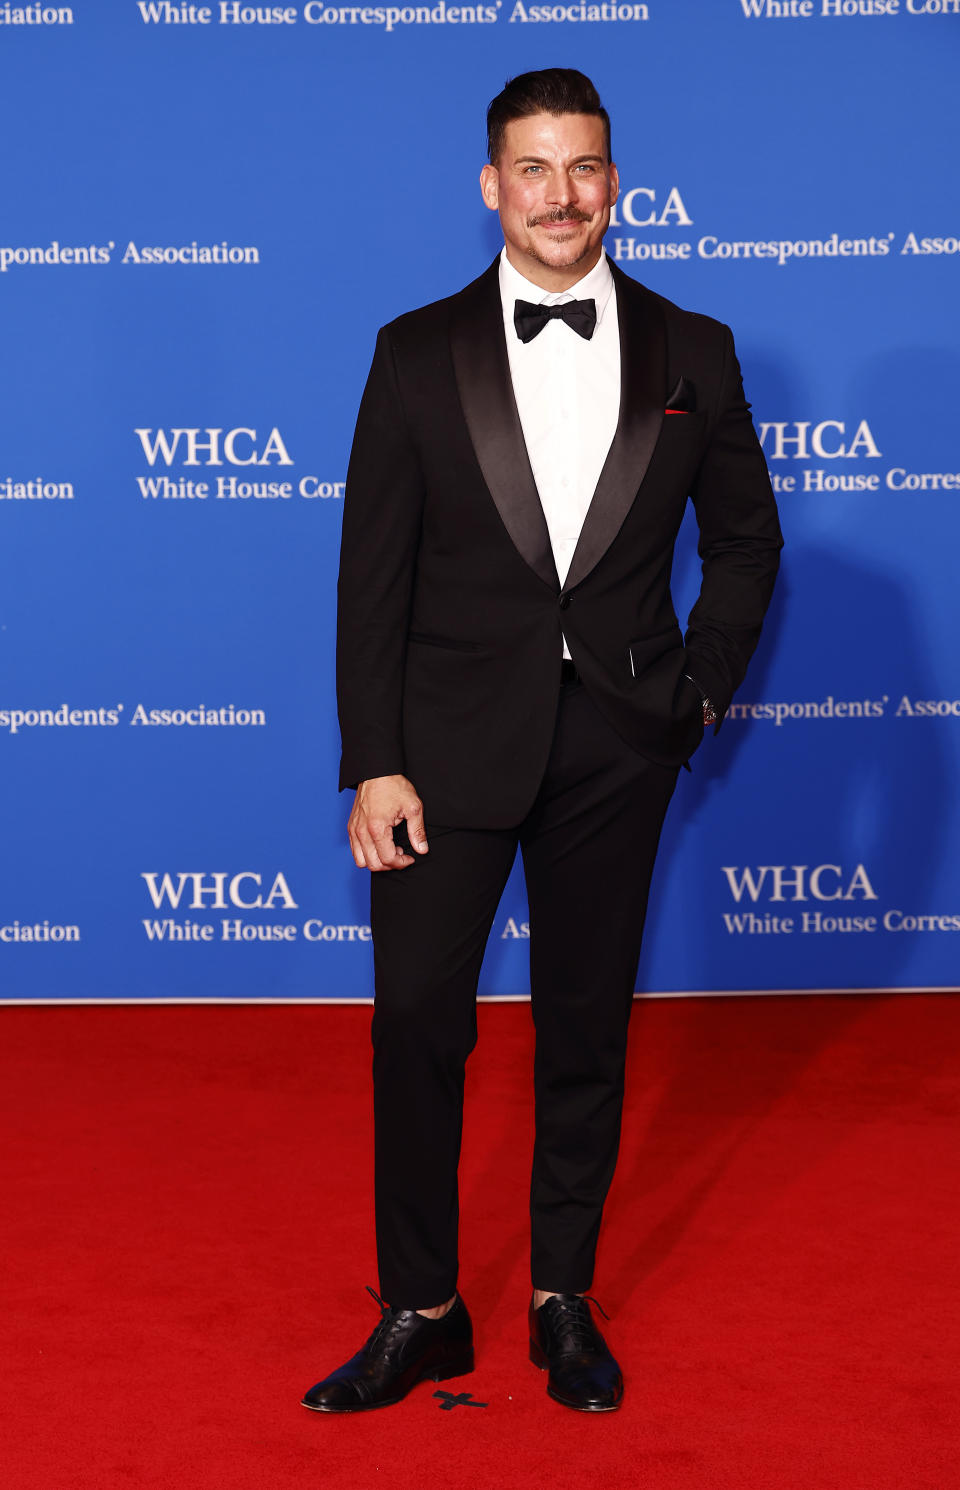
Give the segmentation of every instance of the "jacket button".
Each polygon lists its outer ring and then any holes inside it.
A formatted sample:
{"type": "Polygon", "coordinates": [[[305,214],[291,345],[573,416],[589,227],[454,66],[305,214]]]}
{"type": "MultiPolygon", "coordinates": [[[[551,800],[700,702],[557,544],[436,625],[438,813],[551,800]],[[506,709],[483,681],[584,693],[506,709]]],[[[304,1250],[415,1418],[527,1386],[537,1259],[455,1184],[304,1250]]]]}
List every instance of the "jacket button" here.
{"type": "Polygon", "coordinates": [[[570,605],[573,597],[568,593],[562,593],[559,598],[559,606],[561,610],[567,609],[570,605]]]}

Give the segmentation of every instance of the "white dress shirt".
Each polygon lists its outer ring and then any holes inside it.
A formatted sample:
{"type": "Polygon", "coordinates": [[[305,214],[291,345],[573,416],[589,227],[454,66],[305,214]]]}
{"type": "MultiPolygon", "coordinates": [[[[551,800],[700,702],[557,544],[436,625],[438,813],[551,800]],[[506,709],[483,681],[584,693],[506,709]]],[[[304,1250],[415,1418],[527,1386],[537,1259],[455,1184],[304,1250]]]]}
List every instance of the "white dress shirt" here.
{"type": "MultiPolygon", "coordinates": [[[[616,297],[610,268],[604,253],[590,272],[568,290],[560,293],[545,291],[522,276],[508,260],[505,248],[500,257],[499,278],[510,372],[525,443],[547,525],[558,576],[563,584],[618,422],[620,398],[620,348],[616,297]],[[553,306],[574,299],[595,299],[598,321],[593,335],[588,341],[559,319],[549,321],[531,342],[521,343],[513,323],[516,299],[553,306]]],[[[571,656],[564,639],[563,656],[571,656]]]]}

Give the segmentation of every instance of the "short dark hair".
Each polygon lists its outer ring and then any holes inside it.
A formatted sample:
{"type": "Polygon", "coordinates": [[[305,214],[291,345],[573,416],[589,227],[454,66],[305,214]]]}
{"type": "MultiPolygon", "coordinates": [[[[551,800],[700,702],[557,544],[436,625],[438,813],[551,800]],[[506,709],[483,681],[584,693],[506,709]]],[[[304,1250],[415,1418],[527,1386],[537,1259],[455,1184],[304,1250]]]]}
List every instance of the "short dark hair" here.
{"type": "Polygon", "coordinates": [[[593,83],[586,75],[576,69],[552,68],[522,74],[508,81],[503,89],[491,102],[487,111],[488,159],[495,165],[504,148],[506,126],[512,121],[542,113],[558,116],[569,114],[583,114],[597,116],[603,121],[607,158],[611,159],[610,120],[593,83]]]}

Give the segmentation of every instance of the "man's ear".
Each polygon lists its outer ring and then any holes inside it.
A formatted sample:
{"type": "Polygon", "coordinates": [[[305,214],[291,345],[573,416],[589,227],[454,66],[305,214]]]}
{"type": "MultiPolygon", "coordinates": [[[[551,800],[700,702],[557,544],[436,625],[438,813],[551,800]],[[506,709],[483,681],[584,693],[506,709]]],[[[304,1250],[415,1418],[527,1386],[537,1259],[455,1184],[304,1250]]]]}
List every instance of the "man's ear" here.
{"type": "Polygon", "coordinates": [[[484,165],[480,175],[480,187],[485,205],[492,211],[498,210],[499,202],[499,173],[493,165],[488,163],[484,165]]]}
{"type": "Polygon", "coordinates": [[[610,203],[611,207],[616,204],[619,196],[619,176],[617,168],[615,164],[611,162],[609,170],[611,187],[610,198],[610,203]]]}

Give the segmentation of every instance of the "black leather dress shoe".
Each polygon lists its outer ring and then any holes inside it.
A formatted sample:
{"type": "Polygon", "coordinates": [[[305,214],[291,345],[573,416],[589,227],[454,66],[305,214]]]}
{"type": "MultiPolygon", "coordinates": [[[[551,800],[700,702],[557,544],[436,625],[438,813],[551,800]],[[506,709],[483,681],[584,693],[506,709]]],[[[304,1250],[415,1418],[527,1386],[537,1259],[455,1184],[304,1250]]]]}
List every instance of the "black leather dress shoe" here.
{"type": "Polygon", "coordinates": [[[307,1393],[301,1403],[311,1410],[329,1412],[358,1412],[397,1403],[418,1383],[427,1379],[439,1381],[471,1372],[474,1368],[473,1332],[470,1317],[459,1293],[449,1311],[439,1319],[429,1319],[414,1311],[389,1308],[372,1289],[368,1289],[381,1308],[381,1321],[357,1354],[307,1393]]]}
{"type": "Polygon", "coordinates": [[[624,1391],[621,1371],[593,1320],[588,1300],[580,1295],[563,1293],[549,1298],[540,1309],[535,1309],[532,1300],[529,1312],[530,1360],[541,1369],[549,1371],[547,1391],[551,1397],[566,1406],[583,1411],[608,1411],[620,1407],[624,1391]]]}

